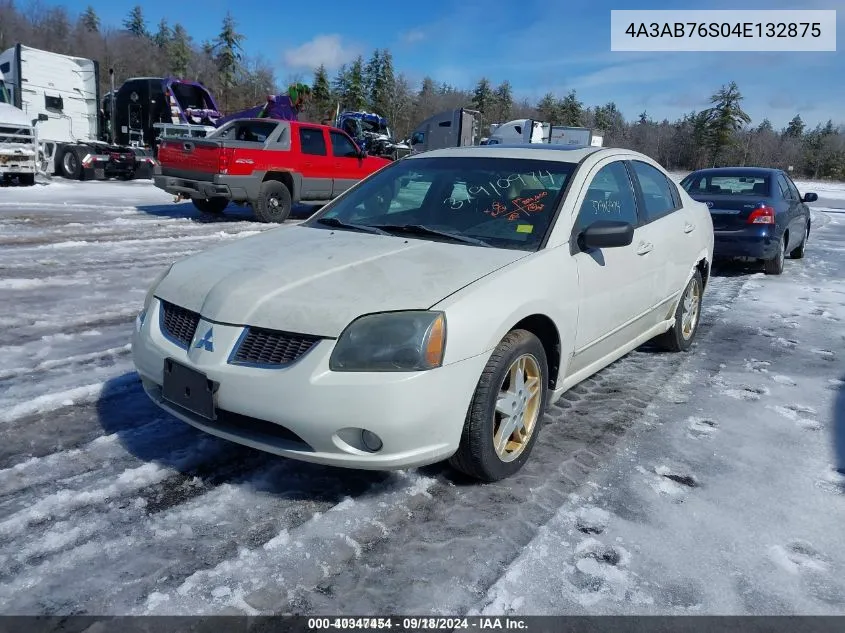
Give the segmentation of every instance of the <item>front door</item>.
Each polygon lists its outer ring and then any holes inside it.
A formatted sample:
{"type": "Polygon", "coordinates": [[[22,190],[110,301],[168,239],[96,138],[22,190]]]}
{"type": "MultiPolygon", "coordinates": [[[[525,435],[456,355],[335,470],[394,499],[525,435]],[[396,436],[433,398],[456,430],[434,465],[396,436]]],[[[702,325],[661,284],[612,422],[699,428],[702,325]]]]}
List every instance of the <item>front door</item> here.
{"type": "Polygon", "coordinates": [[[327,200],[332,198],[333,168],[333,158],[328,155],[326,137],[324,128],[300,125],[298,129],[300,148],[300,165],[302,176],[301,200],[327,200]]]}
{"type": "Polygon", "coordinates": [[[652,227],[641,223],[633,187],[627,168],[622,161],[616,160],[595,166],[583,196],[573,230],[575,236],[594,222],[602,220],[626,221],[636,226],[633,242],[629,246],[578,251],[574,256],[577,265],[579,280],[579,313],[575,342],[575,349],[569,373],[577,372],[612,354],[623,345],[649,329],[654,324],[650,319],[655,301],[656,259],[660,254],[652,227]]]}
{"type": "Polygon", "coordinates": [[[332,196],[336,197],[364,178],[364,160],[360,155],[357,147],[348,135],[338,131],[329,131],[332,152],[333,174],[332,196]]]}

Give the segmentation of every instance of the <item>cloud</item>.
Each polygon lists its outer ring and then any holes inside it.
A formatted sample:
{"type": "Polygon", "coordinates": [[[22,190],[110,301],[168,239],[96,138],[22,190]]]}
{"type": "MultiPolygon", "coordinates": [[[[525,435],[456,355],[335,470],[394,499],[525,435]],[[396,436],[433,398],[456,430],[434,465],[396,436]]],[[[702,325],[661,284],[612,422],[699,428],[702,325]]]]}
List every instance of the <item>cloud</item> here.
{"type": "Polygon", "coordinates": [[[400,40],[405,44],[412,44],[420,42],[426,39],[427,35],[423,30],[419,29],[411,29],[413,30],[406,31],[400,34],[400,40]]]}
{"type": "Polygon", "coordinates": [[[284,51],[283,59],[286,66],[293,69],[304,69],[313,70],[322,64],[329,70],[334,70],[356,58],[361,52],[360,46],[350,43],[345,43],[340,35],[336,34],[319,35],[297,47],[288,49],[284,51]]]}

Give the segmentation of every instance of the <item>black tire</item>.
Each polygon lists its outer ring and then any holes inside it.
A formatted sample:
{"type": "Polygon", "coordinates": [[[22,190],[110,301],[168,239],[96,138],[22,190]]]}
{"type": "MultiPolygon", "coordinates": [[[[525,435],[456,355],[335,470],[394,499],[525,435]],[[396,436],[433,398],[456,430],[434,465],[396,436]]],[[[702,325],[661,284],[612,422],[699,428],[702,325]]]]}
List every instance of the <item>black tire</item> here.
{"type": "Polygon", "coordinates": [[[655,339],[655,343],[664,350],[672,352],[684,352],[690,349],[693,343],[699,327],[702,306],[703,290],[703,282],[700,272],[696,270],[683,292],[676,308],[673,326],[666,332],[655,339]]]}
{"type": "Polygon", "coordinates": [[[220,197],[216,197],[207,199],[192,198],[193,205],[201,212],[216,215],[221,214],[225,210],[229,203],[228,199],[220,197]]]}
{"type": "Polygon", "coordinates": [[[78,153],[74,147],[65,147],[59,159],[60,163],[59,169],[60,173],[64,178],[72,180],[82,180],[83,167],[82,166],[82,161],[78,153]]]}
{"type": "MultiPolygon", "coordinates": [[[[548,363],[544,348],[536,336],[526,330],[515,330],[508,333],[493,352],[480,377],[467,413],[458,450],[449,460],[450,465],[457,470],[474,478],[489,482],[505,479],[519,471],[528,459],[538,436],[549,396],[548,383],[548,363]],[[500,391],[513,365],[526,356],[537,370],[540,393],[538,401],[530,405],[530,417],[536,416],[530,429],[522,440],[519,452],[514,451],[513,459],[506,461],[501,458],[494,447],[495,428],[503,419],[496,414],[496,405],[500,398],[500,391]],[[539,407],[535,412],[534,406],[539,407]]],[[[526,402],[523,395],[523,407],[526,402]]]]}
{"type": "Polygon", "coordinates": [[[18,179],[19,185],[24,186],[33,186],[35,183],[35,174],[19,174],[18,179]]]}
{"type": "Polygon", "coordinates": [[[269,180],[262,183],[258,197],[252,204],[255,215],[260,222],[271,223],[283,223],[289,216],[292,204],[291,193],[284,183],[274,180],[269,180]]]}
{"type": "Polygon", "coordinates": [[[783,273],[786,253],[785,251],[787,244],[783,236],[778,242],[778,254],[774,257],[763,262],[763,266],[765,274],[770,275],[779,275],[783,273]]]}
{"type": "Polygon", "coordinates": [[[808,224],[805,229],[804,235],[801,242],[798,247],[792,250],[789,255],[791,259],[803,259],[805,255],[806,245],[808,239],[810,229],[808,224]]]}

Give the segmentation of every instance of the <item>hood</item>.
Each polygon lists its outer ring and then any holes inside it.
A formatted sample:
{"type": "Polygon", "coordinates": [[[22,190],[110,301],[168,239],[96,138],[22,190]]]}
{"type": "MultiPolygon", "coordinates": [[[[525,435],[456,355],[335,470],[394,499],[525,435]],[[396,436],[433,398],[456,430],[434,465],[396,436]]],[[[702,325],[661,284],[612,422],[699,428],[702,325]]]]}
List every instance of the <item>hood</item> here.
{"type": "Polygon", "coordinates": [[[9,104],[4,103],[0,103],[0,125],[9,126],[17,126],[21,127],[32,128],[32,121],[23,111],[9,104]]]}
{"type": "Polygon", "coordinates": [[[206,318],[222,323],[253,326],[335,338],[354,319],[366,313],[411,309],[427,309],[463,287],[496,270],[531,254],[524,251],[489,248],[290,225],[271,230],[177,261],[154,294],[164,300],[201,314],[206,318]]]}

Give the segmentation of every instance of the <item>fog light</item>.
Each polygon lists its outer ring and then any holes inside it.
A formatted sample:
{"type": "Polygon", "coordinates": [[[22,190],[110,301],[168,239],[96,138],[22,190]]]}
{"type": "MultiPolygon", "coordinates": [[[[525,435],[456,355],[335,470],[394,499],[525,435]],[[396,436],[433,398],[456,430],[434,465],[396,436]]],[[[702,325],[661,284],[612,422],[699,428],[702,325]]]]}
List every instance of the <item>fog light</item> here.
{"type": "Polygon", "coordinates": [[[367,430],[362,430],[361,438],[362,442],[366,449],[372,452],[376,452],[381,449],[383,444],[379,437],[375,434],[367,430]]]}

